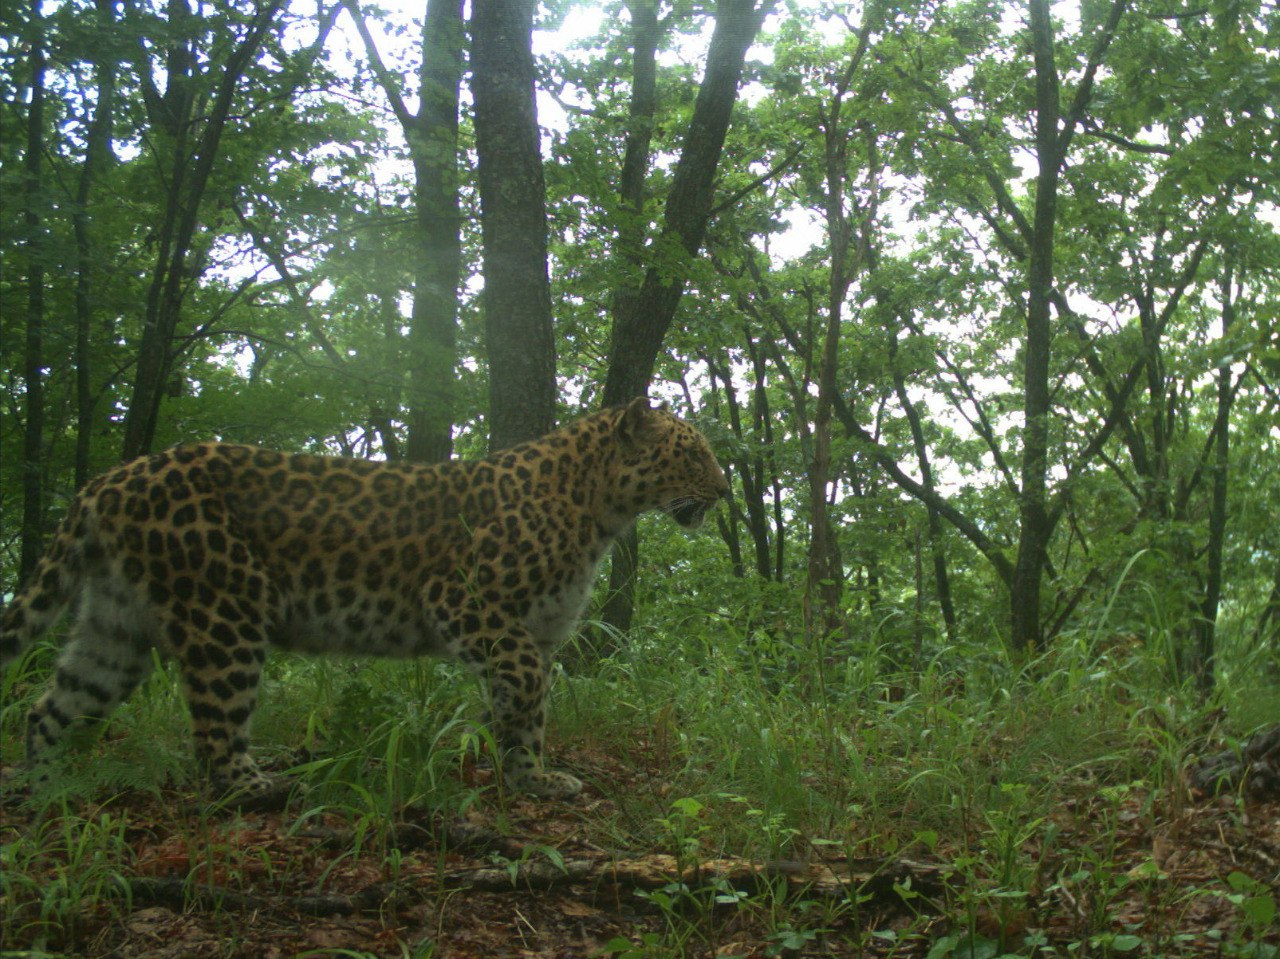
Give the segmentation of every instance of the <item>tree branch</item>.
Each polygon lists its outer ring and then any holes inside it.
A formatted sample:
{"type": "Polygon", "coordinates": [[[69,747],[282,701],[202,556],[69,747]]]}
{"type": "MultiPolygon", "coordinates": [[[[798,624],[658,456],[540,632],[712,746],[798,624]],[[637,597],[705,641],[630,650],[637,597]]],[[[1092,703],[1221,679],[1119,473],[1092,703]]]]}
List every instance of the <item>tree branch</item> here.
{"type": "Polygon", "coordinates": [[[394,81],[391,73],[386,69],[375,41],[359,8],[357,0],[340,0],[342,6],[347,9],[363,42],[370,65],[387,98],[393,112],[401,126],[407,131],[413,127],[417,119],[408,109],[394,81]]]}

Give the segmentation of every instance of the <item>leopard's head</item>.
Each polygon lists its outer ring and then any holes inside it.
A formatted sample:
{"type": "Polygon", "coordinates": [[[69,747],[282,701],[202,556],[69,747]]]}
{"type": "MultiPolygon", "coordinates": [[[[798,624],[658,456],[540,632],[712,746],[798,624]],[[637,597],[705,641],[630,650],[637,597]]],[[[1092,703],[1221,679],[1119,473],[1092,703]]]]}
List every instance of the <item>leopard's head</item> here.
{"type": "Polygon", "coordinates": [[[665,512],[686,528],[701,526],[709,509],[721,499],[730,497],[730,486],[707,441],[695,427],[671,413],[664,404],[652,408],[647,398],[637,398],[623,410],[617,422],[617,437],[623,454],[619,484],[637,512],[656,509],[665,512]]]}

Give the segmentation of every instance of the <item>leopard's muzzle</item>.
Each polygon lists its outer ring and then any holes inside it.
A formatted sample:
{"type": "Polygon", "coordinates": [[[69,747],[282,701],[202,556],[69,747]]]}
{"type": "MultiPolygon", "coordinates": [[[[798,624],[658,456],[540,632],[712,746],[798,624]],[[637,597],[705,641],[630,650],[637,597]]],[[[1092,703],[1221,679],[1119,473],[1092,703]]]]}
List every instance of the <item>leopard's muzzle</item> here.
{"type": "Polygon", "coordinates": [[[682,497],[666,505],[665,511],[674,518],[677,523],[683,527],[692,529],[700,527],[705,520],[707,512],[714,506],[719,498],[682,497]]]}

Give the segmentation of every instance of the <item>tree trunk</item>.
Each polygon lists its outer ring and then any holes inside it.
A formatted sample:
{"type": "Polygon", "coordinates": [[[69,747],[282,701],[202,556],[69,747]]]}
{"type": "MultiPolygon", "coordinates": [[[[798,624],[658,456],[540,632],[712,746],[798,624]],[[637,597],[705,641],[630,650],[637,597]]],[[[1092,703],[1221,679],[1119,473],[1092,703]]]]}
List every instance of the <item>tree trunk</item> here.
{"type": "MultiPolygon", "coordinates": [[[[158,234],[159,253],[148,290],[134,384],[124,424],[123,459],[130,459],[150,451],[154,441],[158,420],[174,357],[174,340],[187,285],[194,280],[199,266],[189,261],[203,203],[238,87],[267,33],[284,0],[269,0],[257,10],[244,38],[228,58],[203,121],[199,141],[191,146],[187,136],[193,120],[195,53],[180,38],[168,49],[164,67],[169,86],[161,99],[152,87],[144,89],[149,119],[156,133],[163,132],[170,142],[169,190],[158,234]]],[[[191,16],[184,0],[170,0],[170,25],[176,30],[191,16]]],[[[140,73],[148,70],[148,64],[140,63],[140,73]]],[[[148,72],[143,85],[151,80],[148,72]]]]}
{"type": "MultiPolygon", "coordinates": [[[[763,491],[765,462],[770,473],[773,504],[772,535],[774,546],[767,577],[782,582],[785,572],[786,522],[780,473],[775,454],[776,447],[766,383],[769,347],[766,337],[753,338],[750,329],[744,324],[744,338],[754,373],[753,412],[757,433],[762,438],[764,453],[760,458],[758,486],[763,491]]],[[[756,261],[756,253],[752,250],[747,253],[746,268],[755,282],[756,295],[738,294],[735,298],[740,308],[746,315],[760,317],[765,313],[771,315],[781,330],[787,325],[772,298],[756,261]]],[[[779,371],[794,395],[799,395],[787,373],[785,361],[778,354],[776,358],[779,371]]],[[[775,343],[773,353],[779,354],[775,343]]]]}
{"type": "MultiPolygon", "coordinates": [[[[929,550],[933,569],[936,592],[948,642],[954,644],[958,639],[954,606],[951,595],[948,567],[942,540],[941,518],[935,505],[926,502],[929,550]]],[[[908,395],[904,375],[897,363],[897,341],[895,331],[888,332],[890,359],[894,366],[894,384],[899,403],[907,418],[921,475],[921,483],[931,496],[936,496],[933,473],[919,411],[908,395]]]]}
{"type": "MultiPolygon", "coordinates": [[[[1206,564],[1206,583],[1202,606],[1197,624],[1197,686],[1206,700],[1212,693],[1215,680],[1215,647],[1216,623],[1222,588],[1222,569],[1227,513],[1229,466],[1229,436],[1230,416],[1234,393],[1230,362],[1224,357],[1217,372],[1217,405],[1214,426],[1214,456],[1206,564]]],[[[1231,260],[1229,256],[1220,285],[1222,298],[1221,313],[1222,340],[1227,343],[1234,320],[1233,273],[1231,260]]]]}
{"type": "MultiPolygon", "coordinates": [[[[356,0],[343,0],[365,45],[371,67],[399,122],[414,165],[416,225],[412,253],[414,293],[409,329],[406,362],[408,375],[406,460],[435,463],[451,456],[457,352],[458,289],[461,273],[461,221],[459,208],[458,137],[458,103],[463,64],[464,25],[461,0],[428,0],[422,27],[422,64],[419,76],[419,111],[411,114],[401,95],[399,77],[386,69],[356,0]]],[[[389,424],[379,430],[385,449],[395,448],[395,438],[389,424]]]]}
{"type": "MultiPolygon", "coordinates": [[[[657,102],[656,83],[656,52],[662,33],[657,14],[657,0],[633,0],[628,6],[631,20],[632,84],[628,113],[628,123],[618,189],[621,213],[617,226],[618,236],[615,252],[626,269],[624,275],[638,269],[643,262],[645,229],[644,210],[646,196],[645,185],[649,167],[649,154],[657,102]]],[[[620,285],[614,296],[635,295],[637,289],[620,285]]],[[[615,301],[614,309],[615,316],[619,308],[615,301]]]]}
{"type": "MultiPolygon", "coordinates": [[[[632,85],[627,131],[619,183],[619,209],[616,249],[621,277],[642,276],[646,227],[644,211],[650,147],[656,112],[656,52],[662,34],[655,0],[634,0],[628,5],[631,19],[632,85]]],[[[605,628],[594,631],[590,641],[597,658],[615,649],[618,639],[630,631],[634,610],[634,576],[639,546],[638,534],[633,526],[616,540],[611,554],[608,591],[599,617],[605,628]]],[[[622,282],[613,292],[610,309],[615,331],[620,317],[634,315],[644,282],[622,282]]],[[[603,405],[619,405],[647,391],[647,380],[642,386],[628,385],[626,395],[612,394],[606,380],[603,405]]],[[[614,365],[610,356],[609,369],[614,365]]]]}
{"type": "MultiPolygon", "coordinates": [[[[739,446],[743,443],[741,428],[741,418],[732,381],[707,352],[702,352],[699,357],[708,365],[710,384],[711,414],[723,424],[727,411],[729,426],[739,446]],[[722,409],[720,398],[720,386],[723,386],[724,404],[722,409]]],[[[742,522],[748,524],[736,497],[728,501],[728,518],[717,512],[717,522],[721,536],[729,550],[733,575],[737,578],[745,578],[746,570],[739,527],[742,522]]],[[[742,468],[742,456],[733,456],[725,467],[725,476],[733,489],[735,472],[741,474],[741,481],[744,491],[742,498],[750,510],[751,497],[745,490],[750,489],[750,476],[742,468]]]]}
{"type": "MultiPolygon", "coordinates": [[[[865,9],[859,47],[837,81],[830,103],[819,109],[819,125],[823,135],[824,157],[824,213],[830,260],[826,308],[826,322],[818,368],[818,384],[813,427],[813,455],[808,471],[810,514],[810,539],[804,607],[808,634],[830,636],[844,626],[840,608],[844,571],[838,559],[828,505],[829,486],[835,479],[831,472],[831,444],[834,409],[839,395],[836,381],[844,303],[856,272],[855,259],[862,260],[853,243],[854,232],[846,204],[846,188],[849,182],[849,144],[854,128],[845,126],[843,114],[849,89],[865,51],[873,20],[865,9]]],[[[874,215],[874,189],[864,214],[864,228],[874,215]]]]}
{"type": "Polygon", "coordinates": [[[833,636],[841,629],[840,601],[843,588],[844,571],[835,564],[834,533],[828,515],[828,488],[832,478],[830,448],[833,400],[842,312],[841,306],[847,285],[836,294],[836,285],[842,282],[847,236],[844,245],[832,234],[832,288],[820,362],[813,434],[813,454],[808,471],[810,511],[810,535],[804,603],[806,631],[812,636],[833,636]]]}
{"type": "MultiPolygon", "coordinates": [[[[714,180],[737,93],[744,59],[773,0],[763,0],[759,8],[753,0],[716,0],[716,26],[708,50],[706,68],[663,210],[663,231],[652,247],[664,251],[677,244],[689,258],[699,253],[713,206],[714,180]]],[[[612,331],[603,397],[604,406],[621,405],[647,392],[665,335],[672,322],[686,283],[683,274],[666,263],[650,265],[637,289],[625,291],[614,298],[612,331]]],[[[599,616],[606,626],[600,635],[615,638],[629,632],[634,611],[633,582],[638,541],[633,528],[616,542],[611,561],[609,597],[599,616]]],[[[648,125],[643,119],[647,106],[633,102],[628,149],[634,145],[636,154],[623,159],[632,178],[640,167],[638,152],[648,151],[648,125]]],[[[642,59],[651,59],[655,48],[641,37],[642,32],[657,28],[640,19],[633,47],[642,59]]],[[[646,86],[645,67],[637,66],[636,81],[646,86]]],[[[636,10],[641,11],[649,4],[636,3],[636,10]]],[[[634,179],[623,182],[634,189],[634,179]]]]}
{"type": "Polygon", "coordinates": [[[419,130],[413,151],[416,180],[415,191],[418,230],[413,313],[411,318],[407,458],[416,462],[443,461],[451,456],[457,352],[458,290],[461,273],[461,221],[459,209],[458,135],[458,102],[463,63],[464,27],[461,0],[428,0],[422,35],[423,61],[420,86],[419,130]]]}
{"type": "Polygon", "coordinates": [[[163,396],[163,385],[169,369],[171,345],[176,328],[178,304],[164,294],[170,285],[169,275],[186,261],[187,248],[179,239],[182,210],[198,207],[202,191],[185,187],[188,172],[195,160],[195,151],[189,146],[190,115],[193,109],[195,57],[190,41],[183,37],[192,14],[185,0],[168,0],[166,11],[173,36],[164,52],[162,69],[167,84],[162,97],[151,83],[152,62],[146,49],[141,50],[136,70],[143,83],[144,100],[158,159],[167,146],[169,156],[168,169],[161,171],[161,181],[168,186],[164,208],[153,235],[158,253],[148,286],[133,386],[124,421],[122,457],[126,461],[150,450],[163,396]]]}
{"type": "MultiPolygon", "coordinates": [[[[76,489],[81,488],[90,478],[90,463],[95,407],[91,370],[91,351],[92,297],[94,264],[88,207],[92,199],[94,181],[102,166],[110,159],[116,84],[115,63],[99,50],[99,58],[95,64],[98,91],[93,115],[89,122],[85,154],[77,185],[76,205],[72,216],[76,247],[75,307],[76,331],[75,351],[77,426],[74,471],[76,489]]],[[[103,30],[113,34],[114,14],[110,0],[94,0],[103,30]]]]}
{"type": "Polygon", "coordinates": [[[556,366],[547,265],[546,197],[535,102],[535,78],[531,45],[533,6],[532,0],[474,0],[472,12],[472,75],[483,247],[483,306],[489,363],[490,450],[497,450],[547,433],[555,424],[556,366]]]}
{"type": "MultiPolygon", "coordinates": [[[[749,330],[744,330],[755,379],[753,393],[752,411],[756,432],[762,451],[755,460],[755,484],[762,500],[765,483],[766,468],[770,477],[773,504],[772,533],[774,544],[773,553],[758,557],[758,569],[762,577],[782,582],[785,569],[785,520],[783,508],[783,496],[778,466],[775,453],[776,447],[767,388],[766,363],[762,352],[750,336],[749,330]]],[[[770,528],[767,520],[761,538],[767,545],[770,535],[770,528]]]]}
{"type": "MultiPolygon", "coordinates": [[[[755,569],[758,576],[767,580],[772,578],[772,557],[769,522],[765,503],[760,460],[765,441],[758,433],[751,437],[746,435],[732,377],[732,368],[728,362],[720,363],[708,352],[702,355],[712,375],[713,391],[717,380],[722,384],[729,427],[737,440],[738,454],[733,457],[742,490],[741,500],[745,511],[744,520],[752,539],[755,558],[755,569]],[[754,453],[744,452],[754,447],[754,453]]],[[[731,507],[737,512],[736,499],[731,507]]],[[[740,555],[736,562],[742,563],[740,555]]],[[[744,570],[737,575],[744,575],[744,570]]]]}
{"type": "MultiPolygon", "coordinates": [[[[952,104],[938,100],[937,91],[924,87],[954,129],[955,136],[971,150],[992,189],[996,205],[1015,227],[1013,233],[996,228],[997,237],[1016,258],[1027,261],[1026,339],[1023,344],[1024,378],[1024,432],[1021,488],[1018,493],[1020,536],[1016,560],[1013,564],[981,528],[941,499],[928,498],[939,512],[983,552],[1009,588],[1012,644],[1026,650],[1042,641],[1040,598],[1041,582],[1048,558],[1048,542],[1062,508],[1063,496],[1052,508],[1047,500],[1048,438],[1050,407],[1049,376],[1051,349],[1050,303],[1056,300],[1060,314],[1068,312],[1063,299],[1053,288],[1055,207],[1060,171],[1070,143],[1091,100],[1097,75],[1130,0],[1112,0],[1110,11],[1095,40],[1065,117],[1060,110],[1060,83],[1055,68],[1050,4],[1045,0],[1029,0],[1030,39],[1034,62],[1035,141],[1038,164],[1033,222],[1028,222],[1014,195],[952,104]]],[[[869,451],[900,486],[918,498],[926,499],[926,491],[902,472],[889,453],[873,445],[859,425],[846,420],[846,427],[868,443],[869,451]]],[[[1087,448],[1081,466],[1096,454],[1119,422],[1131,383],[1116,394],[1114,410],[1087,448]]]]}
{"type": "Polygon", "coordinates": [[[1020,534],[1011,587],[1011,643],[1019,651],[1033,650],[1042,642],[1041,587],[1051,529],[1047,502],[1048,442],[1051,401],[1049,382],[1051,346],[1050,298],[1054,276],[1054,235],[1057,194],[1063,147],[1059,134],[1059,83],[1054,56],[1049,0],[1030,0],[1030,26],[1035,68],[1036,147],[1038,163],[1034,212],[1029,252],[1026,336],[1023,349],[1024,413],[1020,501],[1020,534]]]}
{"type": "MultiPolygon", "coordinates": [[[[662,235],[652,246],[663,251],[677,245],[691,259],[700,250],[713,205],[715,175],[736,96],[745,54],[757,34],[770,0],[756,8],[754,0],[717,0],[716,24],[708,51],[706,69],[664,207],[662,235]]],[[[670,263],[650,266],[636,295],[619,304],[615,312],[603,400],[605,406],[622,404],[647,392],[665,334],[671,325],[686,283],[682,270],[674,275],[670,263]]]]}
{"type": "Polygon", "coordinates": [[[34,568],[42,552],[44,531],[43,498],[44,397],[43,388],[45,361],[43,339],[44,309],[44,225],[40,211],[43,205],[42,188],[42,162],[44,150],[45,53],[42,17],[39,0],[32,0],[29,17],[29,62],[30,74],[26,145],[23,163],[23,191],[25,242],[27,253],[27,308],[24,365],[26,420],[24,426],[23,459],[23,515],[21,539],[20,575],[23,580],[34,568]]]}

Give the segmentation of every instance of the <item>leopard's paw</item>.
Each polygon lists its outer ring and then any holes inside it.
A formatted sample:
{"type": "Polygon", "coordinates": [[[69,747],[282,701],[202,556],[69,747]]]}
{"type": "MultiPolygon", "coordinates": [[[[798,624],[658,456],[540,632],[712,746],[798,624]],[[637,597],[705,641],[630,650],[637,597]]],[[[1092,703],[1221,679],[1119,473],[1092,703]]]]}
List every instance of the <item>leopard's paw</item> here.
{"type": "Polygon", "coordinates": [[[520,791],[535,797],[545,799],[567,799],[578,795],[582,790],[583,786],[582,782],[570,774],[558,771],[529,771],[512,785],[520,791]]]}
{"type": "Polygon", "coordinates": [[[278,811],[286,807],[291,796],[304,787],[288,777],[264,773],[254,764],[246,764],[238,770],[239,774],[235,779],[219,778],[213,782],[217,806],[242,811],[278,811]]]}

